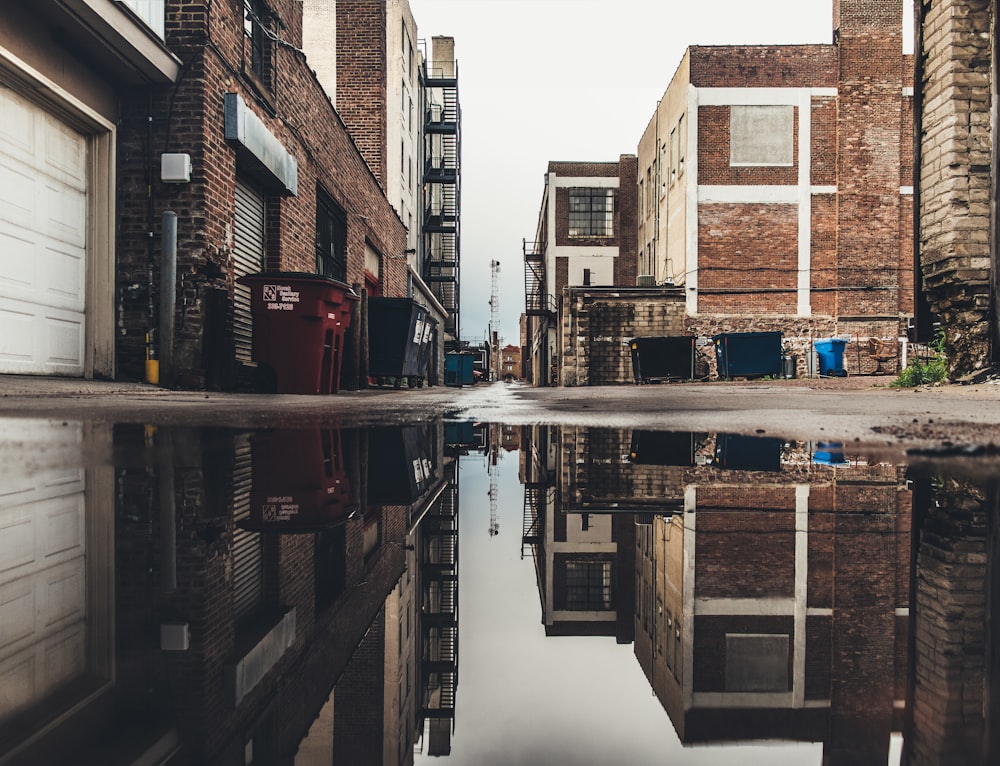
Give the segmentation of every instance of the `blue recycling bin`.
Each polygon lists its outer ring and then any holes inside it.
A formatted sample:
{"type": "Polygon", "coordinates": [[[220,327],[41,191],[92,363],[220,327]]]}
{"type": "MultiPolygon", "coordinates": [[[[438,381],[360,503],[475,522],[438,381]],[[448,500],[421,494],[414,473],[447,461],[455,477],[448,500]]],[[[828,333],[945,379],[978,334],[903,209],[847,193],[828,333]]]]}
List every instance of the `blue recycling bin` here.
{"type": "Polygon", "coordinates": [[[819,340],[815,342],[815,347],[819,360],[819,372],[821,376],[834,377],[842,377],[847,375],[843,362],[844,351],[847,341],[843,339],[831,339],[819,340]]]}

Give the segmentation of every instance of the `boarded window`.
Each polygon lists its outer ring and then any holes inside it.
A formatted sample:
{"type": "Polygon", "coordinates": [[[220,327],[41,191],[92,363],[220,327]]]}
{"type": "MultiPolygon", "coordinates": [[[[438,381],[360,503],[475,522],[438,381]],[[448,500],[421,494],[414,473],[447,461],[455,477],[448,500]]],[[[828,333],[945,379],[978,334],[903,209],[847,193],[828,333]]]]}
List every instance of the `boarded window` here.
{"type": "Polygon", "coordinates": [[[769,105],[756,106],[731,106],[730,111],[730,164],[736,166],[791,166],[794,162],[794,106],[769,105]]]}

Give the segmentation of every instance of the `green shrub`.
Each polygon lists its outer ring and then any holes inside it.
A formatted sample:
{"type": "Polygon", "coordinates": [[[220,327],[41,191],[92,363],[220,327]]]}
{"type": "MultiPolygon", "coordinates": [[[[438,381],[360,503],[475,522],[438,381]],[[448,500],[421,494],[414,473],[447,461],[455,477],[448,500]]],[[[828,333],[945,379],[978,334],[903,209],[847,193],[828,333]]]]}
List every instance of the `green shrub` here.
{"type": "Polygon", "coordinates": [[[947,380],[947,367],[944,352],[944,334],[939,330],[934,340],[930,345],[933,354],[924,360],[915,355],[908,365],[890,385],[894,387],[912,387],[938,383],[947,380]]]}

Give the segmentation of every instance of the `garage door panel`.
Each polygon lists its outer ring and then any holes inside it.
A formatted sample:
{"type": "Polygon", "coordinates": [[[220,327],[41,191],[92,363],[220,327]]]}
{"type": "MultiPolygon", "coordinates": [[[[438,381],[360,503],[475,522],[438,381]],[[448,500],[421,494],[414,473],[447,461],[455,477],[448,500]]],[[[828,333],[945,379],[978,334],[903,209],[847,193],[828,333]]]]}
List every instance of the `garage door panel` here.
{"type": "Polygon", "coordinates": [[[12,297],[18,294],[26,298],[28,291],[32,289],[35,282],[35,246],[33,241],[26,236],[26,232],[11,229],[7,231],[0,231],[0,296],[12,297]]]}
{"type": "Polygon", "coordinates": [[[25,578],[0,587],[0,655],[6,654],[9,648],[33,635],[36,631],[37,597],[32,578],[25,578]]]}
{"type": "Polygon", "coordinates": [[[39,118],[39,128],[43,133],[46,150],[43,155],[43,171],[49,176],[58,179],[77,191],[86,191],[86,139],[61,122],[50,116],[42,114],[39,118]]]}
{"type": "Polygon", "coordinates": [[[64,185],[49,182],[45,184],[39,195],[43,203],[41,209],[48,211],[45,220],[41,222],[43,229],[51,239],[82,249],[87,245],[85,239],[87,202],[85,194],[64,185]]]}
{"type": "Polygon", "coordinates": [[[9,226],[34,227],[37,207],[35,200],[37,181],[30,166],[15,163],[0,154],[0,220],[9,226]]]}
{"type": "Polygon", "coordinates": [[[84,340],[84,323],[82,314],[48,307],[39,307],[26,302],[0,298],[0,371],[16,373],[39,373],[57,375],[81,375],[83,368],[84,340]]]}
{"type": "Polygon", "coordinates": [[[10,155],[30,164],[32,158],[37,154],[36,149],[35,110],[25,101],[8,89],[0,89],[0,141],[8,147],[4,150],[10,155]]]}
{"type": "Polygon", "coordinates": [[[85,284],[85,260],[84,251],[63,247],[53,246],[45,249],[41,258],[42,286],[47,297],[46,304],[76,312],[82,312],[84,308],[85,284]]]}

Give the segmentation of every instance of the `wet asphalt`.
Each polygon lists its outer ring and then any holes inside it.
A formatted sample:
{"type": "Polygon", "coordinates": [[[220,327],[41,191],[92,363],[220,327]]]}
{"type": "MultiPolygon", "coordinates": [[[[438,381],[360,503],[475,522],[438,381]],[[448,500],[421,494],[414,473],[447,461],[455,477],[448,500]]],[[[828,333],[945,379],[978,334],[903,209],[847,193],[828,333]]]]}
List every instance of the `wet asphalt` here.
{"type": "Polygon", "coordinates": [[[535,388],[519,383],[482,383],[466,387],[378,388],[327,395],[256,394],[173,390],[142,383],[0,375],[0,417],[35,418],[162,425],[264,427],[325,425],[347,427],[414,423],[434,418],[526,425],[558,425],[766,434],[790,439],[839,440],[895,451],[963,452],[991,456],[1000,441],[1000,384],[990,383],[897,389],[890,386],[891,378],[862,377],[837,379],[750,381],[558,388],[535,388]]]}

